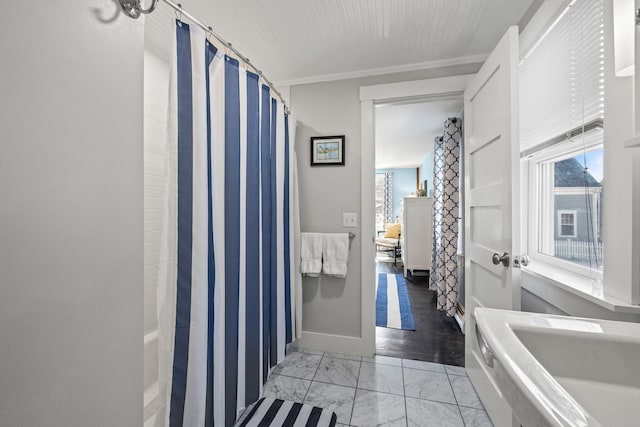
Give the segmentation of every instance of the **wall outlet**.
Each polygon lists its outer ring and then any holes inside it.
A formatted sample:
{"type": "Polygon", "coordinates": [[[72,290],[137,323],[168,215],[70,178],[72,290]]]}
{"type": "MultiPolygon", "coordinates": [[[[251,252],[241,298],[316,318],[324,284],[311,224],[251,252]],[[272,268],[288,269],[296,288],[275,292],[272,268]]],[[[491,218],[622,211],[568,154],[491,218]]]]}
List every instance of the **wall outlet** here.
{"type": "Polygon", "coordinates": [[[357,227],[357,213],[343,213],[343,227],[353,228],[357,227]]]}

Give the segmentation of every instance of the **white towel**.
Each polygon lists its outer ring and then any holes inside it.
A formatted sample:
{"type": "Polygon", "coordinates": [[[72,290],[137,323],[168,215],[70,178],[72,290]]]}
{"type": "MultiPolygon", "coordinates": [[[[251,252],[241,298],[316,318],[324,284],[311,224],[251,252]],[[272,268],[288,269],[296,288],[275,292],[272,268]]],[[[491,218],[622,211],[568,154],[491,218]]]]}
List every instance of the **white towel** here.
{"type": "Polygon", "coordinates": [[[322,271],[324,274],[331,275],[342,278],[345,278],[347,274],[348,266],[347,267],[349,252],[349,237],[348,233],[329,233],[324,234],[323,255],[323,264],[322,271]]]}
{"type": "Polygon", "coordinates": [[[301,245],[300,249],[301,261],[300,270],[302,274],[313,277],[318,277],[322,269],[323,237],[323,233],[300,233],[301,237],[301,245]]]}

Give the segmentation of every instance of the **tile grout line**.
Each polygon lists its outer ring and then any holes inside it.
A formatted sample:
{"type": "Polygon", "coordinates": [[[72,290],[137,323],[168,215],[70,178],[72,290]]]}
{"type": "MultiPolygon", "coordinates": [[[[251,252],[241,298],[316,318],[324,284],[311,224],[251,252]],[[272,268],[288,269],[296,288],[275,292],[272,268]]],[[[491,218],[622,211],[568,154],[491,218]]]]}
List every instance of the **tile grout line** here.
{"type": "Polygon", "coordinates": [[[405,425],[408,427],[408,422],[407,399],[405,386],[404,375],[404,362],[401,358],[401,368],[402,384],[403,396],[405,411],[405,425]]]}
{"type": "Polygon", "coordinates": [[[449,376],[448,372],[446,372],[446,367],[445,369],[445,373],[451,389],[452,391],[452,393],[456,402],[456,406],[459,406],[459,403],[454,389],[449,376]]]}
{"type": "Polygon", "coordinates": [[[354,393],[354,398],[352,404],[348,425],[351,426],[351,423],[355,406],[355,401],[357,393],[360,375],[362,367],[363,362],[361,359],[356,380],[356,387],[354,393]]]}
{"type": "MultiPolygon", "coordinates": [[[[386,391],[373,390],[365,388],[358,388],[355,390],[360,390],[377,393],[393,396],[402,397],[404,396],[404,393],[402,394],[393,393],[386,391]]],[[[429,400],[427,399],[420,399],[423,400],[429,400]]]]}
{"type": "Polygon", "coordinates": [[[456,406],[464,427],[466,427],[466,424],[464,418],[460,409],[460,405],[451,381],[450,376],[448,372],[445,367],[445,372],[447,376],[447,379],[452,390],[453,395],[456,402],[456,406]]]}
{"type": "MultiPolygon", "coordinates": [[[[273,373],[272,376],[277,376],[289,378],[304,381],[315,382],[328,385],[333,385],[335,386],[348,388],[355,389],[357,388],[357,386],[353,386],[333,383],[321,380],[318,380],[314,378],[303,378],[295,376],[288,374],[277,373],[273,373]]],[[[317,371],[318,367],[316,370],[317,371]]],[[[315,373],[314,376],[315,378],[315,373]]],[[[391,394],[393,393],[388,393],[391,394]]]]}
{"type": "Polygon", "coordinates": [[[309,387],[306,392],[302,402],[304,405],[304,402],[313,383],[313,379],[317,373],[317,372],[324,357],[325,352],[323,352],[320,360],[312,377],[310,381],[309,387]]]}

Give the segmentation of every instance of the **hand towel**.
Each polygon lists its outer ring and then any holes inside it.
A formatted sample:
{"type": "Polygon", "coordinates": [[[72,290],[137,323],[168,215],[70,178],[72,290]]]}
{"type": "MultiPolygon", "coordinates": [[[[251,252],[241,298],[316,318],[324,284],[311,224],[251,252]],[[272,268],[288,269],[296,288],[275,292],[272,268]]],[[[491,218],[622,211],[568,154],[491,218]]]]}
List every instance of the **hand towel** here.
{"type": "Polygon", "coordinates": [[[323,237],[323,233],[301,233],[301,244],[300,251],[301,259],[300,270],[302,274],[312,277],[318,277],[322,269],[323,237]]]}
{"type": "Polygon", "coordinates": [[[348,233],[329,233],[324,234],[323,255],[323,262],[322,271],[324,274],[331,275],[342,278],[346,278],[348,266],[347,267],[349,252],[349,237],[348,233]]]}

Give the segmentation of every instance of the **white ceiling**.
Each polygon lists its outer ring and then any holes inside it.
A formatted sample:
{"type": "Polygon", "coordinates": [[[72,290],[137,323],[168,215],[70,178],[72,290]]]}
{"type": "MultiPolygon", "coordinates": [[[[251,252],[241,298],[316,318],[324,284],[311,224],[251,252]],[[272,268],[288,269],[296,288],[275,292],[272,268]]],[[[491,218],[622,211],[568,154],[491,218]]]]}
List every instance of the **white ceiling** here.
{"type": "MultiPolygon", "coordinates": [[[[279,86],[419,69],[457,64],[482,62],[509,26],[527,19],[542,0],[276,0],[179,0],[183,7],[236,47],[272,81],[279,86]]],[[[146,17],[146,45],[166,59],[170,55],[175,13],[169,6],[160,1],[157,11],[146,17]]]]}
{"type": "Polygon", "coordinates": [[[420,166],[428,153],[432,151],[434,138],[443,135],[443,124],[448,117],[461,117],[463,106],[463,101],[461,97],[456,99],[427,102],[398,104],[390,104],[377,106],[375,110],[375,151],[376,169],[389,168],[414,168],[420,166]]]}
{"type": "MultiPolygon", "coordinates": [[[[212,28],[241,52],[277,86],[284,86],[461,64],[482,62],[511,24],[524,25],[543,0],[236,0],[179,0],[187,11],[212,28]]],[[[461,114],[462,100],[384,106],[376,108],[376,167],[417,167],[432,148],[433,138],[441,134],[445,118],[461,114]]],[[[176,12],[160,0],[157,11],[145,18],[145,42],[147,47],[166,60],[170,58],[176,12]]]]}

